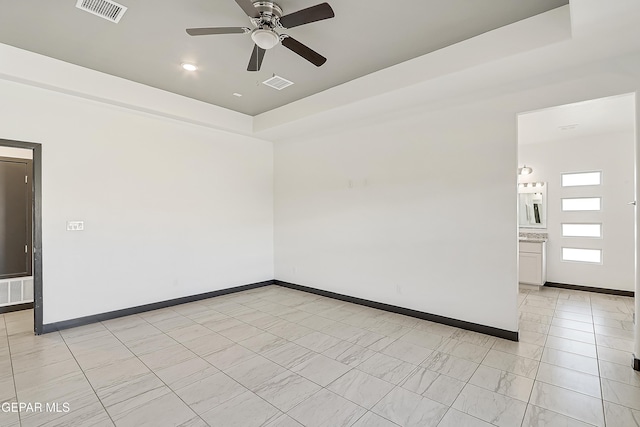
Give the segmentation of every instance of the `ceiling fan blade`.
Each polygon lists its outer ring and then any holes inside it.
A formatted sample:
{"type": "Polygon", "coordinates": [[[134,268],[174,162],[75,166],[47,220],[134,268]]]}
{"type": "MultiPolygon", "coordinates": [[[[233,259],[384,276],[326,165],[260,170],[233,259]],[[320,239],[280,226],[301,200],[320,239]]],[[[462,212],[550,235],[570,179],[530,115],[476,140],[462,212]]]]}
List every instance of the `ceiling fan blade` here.
{"type": "Polygon", "coordinates": [[[192,36],[208,35],[225,34],[242,34],[246,33],[250,31],[247,27],[215,27],[213,28],[191,28],[186,30],[187,33],[192,36]]]}
{"type": "Polygon", "coordinates": [[[255,7],[253,6],[253,2],[250,0],[235,0],[236,2],[243,10],[249,17],[255,18],[259,17],[259,13],[255,7]]]}
{"type": "Polygon", "coordinates": [[[259,71],[266,51],[254,44],[254,48],[246,71],[259,71]]]}
{"type": "Polygon", "coordinates": [[[281,41],[282,45],[294,52],[318,67],[324,64],[327,59],[310,48],[289,36],[281,41]]]}
{"type": "Polygon", "coordinates": [[[335,16],[331,6],[327,3],[322,3],[281,17],[279,21],[282,26],[286,28],[291,28],[309,23],[331,18],[335,16]]]}

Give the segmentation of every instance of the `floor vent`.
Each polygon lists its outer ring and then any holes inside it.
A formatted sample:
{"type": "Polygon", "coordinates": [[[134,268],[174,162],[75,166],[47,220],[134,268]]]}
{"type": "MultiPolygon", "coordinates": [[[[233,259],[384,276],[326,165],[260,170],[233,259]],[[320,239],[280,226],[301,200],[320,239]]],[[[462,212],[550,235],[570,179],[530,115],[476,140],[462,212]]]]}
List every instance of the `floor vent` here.
{"type": "Polygon", "coordinates": [[[262,83],[277,90],[281,90],[285,88],[294,84],[294,83],[288,80],[276,75],[273,76],[262,83]]]}
{"type": "Polygon", "coordinates": [[[80,9],[113,22],[118,23],[128,8],[110,0],[77,0],[76,7],[80,9]]]}

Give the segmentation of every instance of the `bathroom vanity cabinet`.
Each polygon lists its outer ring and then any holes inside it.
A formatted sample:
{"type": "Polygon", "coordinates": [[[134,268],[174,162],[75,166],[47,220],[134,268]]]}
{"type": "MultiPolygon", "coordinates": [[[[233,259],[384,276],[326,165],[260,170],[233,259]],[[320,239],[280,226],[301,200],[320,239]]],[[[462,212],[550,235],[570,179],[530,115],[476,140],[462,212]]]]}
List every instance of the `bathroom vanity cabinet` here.
{"type": "Polygon", "coordinates": [[[519,282],[524,284],[537,285],[541,286],[545,284],[546,280],[546,241],[525,241],[521,240],[519,243],[519,282]]]}

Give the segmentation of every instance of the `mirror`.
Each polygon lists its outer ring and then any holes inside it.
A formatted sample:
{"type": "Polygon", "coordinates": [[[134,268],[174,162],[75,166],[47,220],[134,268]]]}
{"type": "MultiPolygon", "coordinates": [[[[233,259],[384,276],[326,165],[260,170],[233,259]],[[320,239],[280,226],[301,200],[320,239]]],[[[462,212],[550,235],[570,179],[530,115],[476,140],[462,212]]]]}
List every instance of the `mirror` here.
{"type": "Polygon", "coordinates": [[[518,207],[519,211],[519,228],[546,228],[546,190],[547,186],[546,183],[521,183],[518,187],[518,191],[519,203],[518,207]]]}

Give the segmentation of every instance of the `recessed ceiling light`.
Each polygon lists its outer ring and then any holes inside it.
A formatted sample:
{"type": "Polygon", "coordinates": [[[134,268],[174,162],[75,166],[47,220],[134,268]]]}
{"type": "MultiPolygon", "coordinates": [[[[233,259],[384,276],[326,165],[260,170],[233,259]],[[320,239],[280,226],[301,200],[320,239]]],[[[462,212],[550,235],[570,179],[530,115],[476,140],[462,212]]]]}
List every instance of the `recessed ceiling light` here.
{"type": "Polygon", "coordinates": [[[243,95],[239,93],[235,92],[234,94],[233,92],[233,96],[240,97],[244,96],[243,95]]]}
{"type": "Polygon", "coordinates": [[[190,63],[182,63],[182,68],[188,71],[194,71],[198,69],[199,68],[195,65],[190,63]]]}

